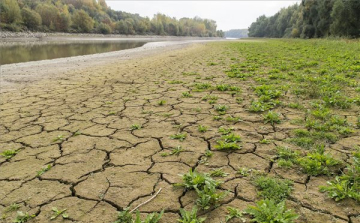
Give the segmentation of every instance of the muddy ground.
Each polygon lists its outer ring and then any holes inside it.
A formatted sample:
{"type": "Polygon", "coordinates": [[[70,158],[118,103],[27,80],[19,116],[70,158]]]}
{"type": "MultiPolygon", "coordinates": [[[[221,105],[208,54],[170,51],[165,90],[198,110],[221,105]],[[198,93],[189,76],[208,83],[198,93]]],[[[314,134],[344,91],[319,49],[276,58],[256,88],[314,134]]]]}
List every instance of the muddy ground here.
{"type": "MultiPolygon", "coordinates": [[[[251,113],[246,109],[254,92],[251,88],[251,80],[240,82],[227,78],[223,71],[229,67],[230,57],[219,61],[220,55],[228,51],[223,43],[195,44],[186,48],[121,62],[114,62],[104,65],[94,65],[87,69],[67,71],[61,78],[45,79],[1,94],[0,151],[16,150],[17,154],[10,159],[0,158],[0,204],[1,222],[12,222],[17,212],[4,212],[13,203],[20,204],[20,210],[36,216],[27,222],[115,222],[118,212],[127,207],[134,207],[147,200],[162,187],[162,190],[156,198],[138,210],[143,213],[165,210],[161,223],[174,222],[179,218],[179,208],[192,209],[196,196],[193,191],[186,192],[181,188],[177,188],[172,185],[181,181],[180,175],[192,169],[202,172],[209,172],[214,168],[223,168],[229,175],[222,179],[221,189],[230,191],[219,207],[200,213],[210,223],[224,222],[228,206],[244,209],[258,200],[256,189],[249,178],[236,174],[240,167],[251,168],[294,181],[294,190],[287,202],[288,207],[293,209],[301,216],[296,222],[319,222],[360,223],[360,206],[350,199],[337,203],[319,191],[319,185],[325,185],[330,176],[310,177],[298,171],[281,169],[271,160],[276,154],[274,148],[280,145],[295,147],[283,141],[295,126],[290,123],[291,119],[304,117],[302,112],[288,108],[279,108],[283,122],[274,127],[264,123],[261,114],[251,113]],[[198,80],[215,84],[226,83],[236,85],[242,89],[243,102],[238,104],[233,96],[226,92],[212,91],[219,98],[215,106],[201,99],[211,92],[191,92],[192,97],[183,97],[182,93],[191,91],[193,83],[198,80]],[[242,150],[230,152],[216,151],[214,147],[221,136],[217,129],[222,126],[234,128],[236,134],[242,136],[242,150]],[[241,119],[230,123],[225,120],[213,120],[217,114],[213,108],[218,104],[226,104],[230,108],[226,113],[241,119]],[[59,217],[51,221],[53,207],[67,210],[70,219],[64,220],[59,217]],[[177,155],[161,155],[180,145],[185,151],[177,155]],[[169,136],[185,131],[188,135],[184,141],[174,140],[169,136]],[[208,131],[204,133],[198,132],[198,125],[208,126],[208,131]],[[206,150],[211,150],[215,154],[210,158],[204,159],[206,150]],[[37,173],[50,164],[52,168],[41,174],[37,173]],[[270,144],[259,144],[263,138],[271,140],[270,144]],[[140,129],[131,130],[132,125],[141,125],[140,129]],[[196,72],[200,75],[183,75],[196,72]],[[166,102],[159,106],[161,100],[166,102]]],[[[357,132],[354,136],[339,141],[332,147],[339,156],[344,155],[336,151],[345,150],[360,140],[357,132]]],[[[242,222],[233,220],[229,222],[242,222]]]]}

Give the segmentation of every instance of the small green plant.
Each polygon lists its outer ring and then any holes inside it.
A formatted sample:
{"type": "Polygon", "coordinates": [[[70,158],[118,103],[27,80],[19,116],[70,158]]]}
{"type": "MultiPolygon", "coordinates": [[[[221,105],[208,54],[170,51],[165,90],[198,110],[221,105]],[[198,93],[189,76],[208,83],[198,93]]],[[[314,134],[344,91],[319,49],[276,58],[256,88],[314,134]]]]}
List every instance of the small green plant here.
{"type": "Polygon", "coordinates": [[[233,130],[234,132],[234,128],[229,128],[221,127],[218,129],[219,133],[221,133],[223,135],[227,135],[231,133],[233,130]]]}
{"type": "Polygon", "coordinates": [[[4,212],[7,213],[17,211],[20,207],[20,205],[15,203],[12,204],[6,208],[4,212]]]}
{"type": "Polygon", "coordinates": [[[242,141],[240,136],[237,135],[233,133],[228,133],[230,134],[224,135],[220,138],[225,142],[230,143],[232,142],[235,143],[240,142],[242,141]]]}
{"type": "Polygon", "coordinates": [[[195,188],[198,198],[196,201],[197,206],[201,207],[203,210],[207,210],[208,209],[212,206],[215,205],[227,195],[227,193],[225,192],[217,192],[216,185],[212,184],[206,184],[203,188],[202,190],[195,188]]]}
{"type": "Polygon", "coordinates": [[[249,206],[244,212],[250,215],[254,217],[253,218],[250,222],[272,223],[293,223],[299,216],[291,210],[287,210],[285,205],[285,201],[278,203],[272,200],[266,199],[267,200],[262,200],[256,203],[256,206],[249,206]]]}
{"type": "Polygon", "coordinates": [[[171,139],[175,139],[180,141],[184,141],[186,139],[187,135],[187,133],[180,133],[176,134],[170,136],[171,139]]]}
{"type": "Polygon", "coordinates": [[[230,115],[226,117],[225,120],[227,122],[237,122],[241,121],[241,118],[237,117],[235,117],[230,115]]]}
{"type": "Polygon", "coordinates": [[[18,153],[17,150],[7,150],[3,151],[0,155],[2,156],[6,159],[10,159],[18,153]]]}
{"type": "Polygon", "coordinates": [[[130,130],[138,130],[142,128],[142,125],[138,124],[133,124],[130,128],[130,130]]]}
{"type": "Polygon", "coordinates": [[[193,96],[189,93],[191,92],[183,92],[182,95],[182,97],[187,98],[189,98],[193,96]]]}
{"type": "Polygon", "coordinates": [[[116,115],[116,112],[115,111],[111,111],[107,114],[110,115],[116,115]]]}
{"type": "Polygon", "coordinates": [[[129,208],[125,208],[124,210],[119,212],[117,217],[117,221],[113,222],[116,223],[133,223],[132,213],[131,215],[129,208]]]}
{"type": "Polygon", "coordinates": [[[134,222],[135,223],[158,223],[160,220],[164,212],[165,211],[161,211],[160,213],[153,213],[146,215],[145,219],[143,220],[140,219],[140,213],[138,210],[136,213],[136,218],[134,222]]]}
{"type": "Polygon", "coordinates": [[[220,140],[216,142],[219,144],[215,145],[215,148],[218,150],[237,150],[241,149],[241,146],[234,142],[227,142],[220,140]]]}
{"type": "Polygon", "coordinates": [[[68,214],[64,213],[66,212],[66,209],[60,210],[59,211],[56,207],[52,207],[52,211],[54,212],[50,219],[50,220],[54,220],[55,219],[59,216],[61,215],[63,219],[67,219],[69,217],[68,214]]]}
{"type": "Polygon", "coordinates": [[[225,177],[229,175],[229,173],[224,172],[222,168],[218,168],[216,169],[212,169],[212,171],[208,174],[212,177],[225,177]]]}
{"type": "Polygon", "coordinates": [[[209,158],[213,156],[213,152],[209,150],[206,150],[204,154],[206,158],[207,157],[209,158]]]}
{"type": "Polygon", "coordinates": [[[253,172],[255,170],[251,169],[248,168],[244,167],[242,167],[244,168],[240,168],[237,172],[238,174],[244,177],[246,177],[250,175],[252,171],[253,172]]]}
{"type": "Polygon", "coordinates": [[[335,180],[329,181],[327,182],[327,186],[321,186],[320,189],[321,192],[327,192],[328,196],[338,201],[348,198],[353,199],[360,203],[360,150],[356,151],[353,155],[351,164],[348,164],[345,170],[341,176],[336,176],[335,180]]]}
{"type": "Polygon", "coordinates": [[[296,151],[291,150],[290,148],[280,146],[276,148],[277,151],[278,161],[277,161],[279,166],[282,167],[292,167],[297,161],[299,157],[300,153],[296,151]]]}
{"type": "Polygon", "coordinates": [[[310,175],[315,176],[324,174],[328,174],[331,172],[330,168],[338,165],[342,163],[341,162],[331,157],[330,154],[325,154],[324,149],[324,147],[318,147],[315,152],[310,152],[304,157],[298,159],[297,161],[302,168],[303,172],[304,172],[310,175]]]}
{"type": "Polygon", "coordinates": [[[265,115],[263,115],[265,125],[267,123],[271,123],[269,124],[274,125],[276,122],[277,124],[281,122],[280,119],[280,114],[272,111],[270,111],[265,115]]]}
{"type": "Polygon", "coordinates": [[[47,166],[42,168],[41,170],[37,172],[37,176],[40,176],[51,169],[52,167],[51,163],[50,165],[49,163],[47,166]]]}
{"type": "Polygon", "coordinates": [[[176,220],[180,223],[202,223],[207,219],[205,218],[198,218],[197,215],[197,209],[195,205],[192,210],[188,212],[183,209],[180,209],[181,219],[176,220]]]}
{"type": "Polygon", "coordinates": [[[198,126],[198,131],[202,133],[207,132],[208,131],[208,127],[201,125],[198,126]]]}
{"type": "Polygon", "coordinates": [[[265,139],[260,140],[259,143],[262,144],[269,144],[272,142],[270,140],[263,138],[265,139]]]}
{"type": "Polygon", "coordinates": [[[160,100],[160,102],[159,100],[157,104],[160,106],[162,106],[166,104],[166,101],[164,100],[160,100]]]}
{"type": "Polygon", "coordinates": [[[293,182],[289,180],[270,177],[268,176],[257,176],[254,181],[254,183],[258,190],[259,190],[258,195],[263,198],[266,199],[275,200],[273,201],[279,202],[286,199],[290,194],[292,190],[293,182]]]}
{"type": "Polygon", "coordinates": [[[15,223],[24,223],[31,219],[32,218],[36,217],[34,216],[36,215],[29,215],[27,212],[25,213],[21,211],[17,211],[17,213],[16,218],[12,221],[15,223]]]}
{"type": "Polygon", "coordinates": [[[222,120],[222,117],[220,116],[213,116],[213,120],[217,121],[222,120]]]}
{"type": "Polygon", "coordinates": [[[227,207],[228,213],[228,215],[226,215],[225,220],[225,222],[227,222],[231,220],[231,219],[235,219],[236,218],[240,219],[244,221],[242,218],[243,216],[241,211],[235,208],[229,207],[227,207]]]}
{"type": "Polygon", "coordinates": [[[171,149],[173,150],[169,153],[161,153],[161,156],[165,157],[170,155],[174,155],[179,156],[180,153],[184,151],[185,151],[181,146],[177,146],[177,147],[171,149]]]}
{"type": "Polygon", "coordinates": [[[164,211],[159,212],[161,213],[156,213],[156,212],[146,215],[145,219],[143,220],[141,220],[139,211],[136,212],[136,217],[134,220],[132,214],[127,207],[126,209],[125,207],[124,211],[119,212],[118,215],[117,220],[113,223],[158,223],[160,220],[164,212],[164,211]]]}
{"type": "Polygon", "coordinates": [[[198,206],[205,210],[210,208],[213,205],[217,205],[218,202],[224,198],[228,194],[225,192],[217,192],[217,187],[220,186],[221,182],[214,179],[208,174],[204,173],[199,173],[190,169],[190,171],[182,176],[183,182],[179,184],[175,184],[175,186],[181,186],[187,189],[192,189],[196,191],[198,198],[196,202],[198,206]]]}
{"type": "Polygon", "coordinates": [[[74,136],[78,136],[82,134],[80,131],[81,130],[79,130],[75,132],[74,135],[74,136]]]}
{"type": "Polygon", "coordinates": [[[62,135],[58,135],[57,137],[53,139],[53,142],[61,141],[60,142],[64,140],[64,136],[62,135]]]}
{"type": "Polygon", "coordinates": [[[228,106],[224,105],[219,105],[215,107],[215,110],[221,115],[225,114],[226,112],[229,108],[228,106]]]}

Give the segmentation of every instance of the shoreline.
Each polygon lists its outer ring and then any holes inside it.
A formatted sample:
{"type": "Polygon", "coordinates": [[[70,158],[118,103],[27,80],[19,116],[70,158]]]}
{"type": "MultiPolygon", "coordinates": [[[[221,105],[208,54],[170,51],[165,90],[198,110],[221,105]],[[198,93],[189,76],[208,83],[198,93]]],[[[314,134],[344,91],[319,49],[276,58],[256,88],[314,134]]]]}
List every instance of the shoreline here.
{"type": "Polygon", "coordinates": [[[48,41],[60,41],[64,40],[71,41],[80,41],[89,40],[94,41],[101,40],[99,41],[108,40],[137,40],[160,41],[168,41],[191,40],[220,40],[224,38],[220,37],[205,37],[183,36],[169,36],[147,35],[134,35],[112,34],[106,34],[80,33],[54,33],[32,32],[16,32],[0,31],[0,44],[3,42],[25,42],[48,41]]]}
{"type": "Polygon", "coordinates": [[[59,79],[65,74],[70,71],[88,69],[92,67],[109,64],[122,62],[134,59],[146,57],[162,53],[185,48],[198,43],[204,43],[213,41],[215,40],[189,40],[187,41],[175,41],[153,42],[147,43],[141,47],[117,51],[79,56],[36,61],[3,65],[0,66],[0,93],[2,93],[23,88],[31,84],[34,84],[44,79],[59,79]]]}

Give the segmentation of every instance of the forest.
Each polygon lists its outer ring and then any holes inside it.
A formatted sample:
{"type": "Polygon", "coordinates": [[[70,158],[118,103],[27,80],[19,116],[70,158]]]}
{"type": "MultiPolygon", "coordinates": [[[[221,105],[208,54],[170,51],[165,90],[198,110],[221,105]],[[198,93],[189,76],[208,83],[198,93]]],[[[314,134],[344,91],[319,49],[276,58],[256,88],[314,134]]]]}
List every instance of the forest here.
{"type": "Polygon", "coordinates": [[[283,8],[273,16],[267,17],[263,15],[257,18],[256,22],[252,23],[249,29],[249,37],[292,38],[312,38],[333,37],[360,38],[360,1],[342,0],[302,0],[300,4],[296,4],[287,8],[283,8]]]}
{"type": "Polygon", "coordinates": [[[154,15],[153,18],[143,17],[138,14],[133,14],[121,11],[116,11],[107,6],[105,0],[2,0],[0,3],[0,26],[1,30],[16,31],[66,32],[75,33],[91,33],[114,34],[137,35],[158,35],[181,36],[221,37],[223,37],[223,32],[217,29],[216,21],[197,17],[176,19],[159,13],[154,15]]]}

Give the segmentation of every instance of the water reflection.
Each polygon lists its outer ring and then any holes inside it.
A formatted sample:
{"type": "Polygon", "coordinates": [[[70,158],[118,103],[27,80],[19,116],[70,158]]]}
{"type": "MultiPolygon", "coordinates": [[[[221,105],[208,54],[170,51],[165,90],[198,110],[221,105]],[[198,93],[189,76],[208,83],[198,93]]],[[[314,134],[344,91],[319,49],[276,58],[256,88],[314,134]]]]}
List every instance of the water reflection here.
{"type": "Polygon", "coordinates": [[[14,63],[43,60],[75,56],[92,54],[123,50],[133,48],[140,47],[146,43],[142,41],[99,41],[97,42],[52,42],[34,42],[25,44],[17,43],[7,43],[0,46],[0,59],[1,65],[14,63]]]}

